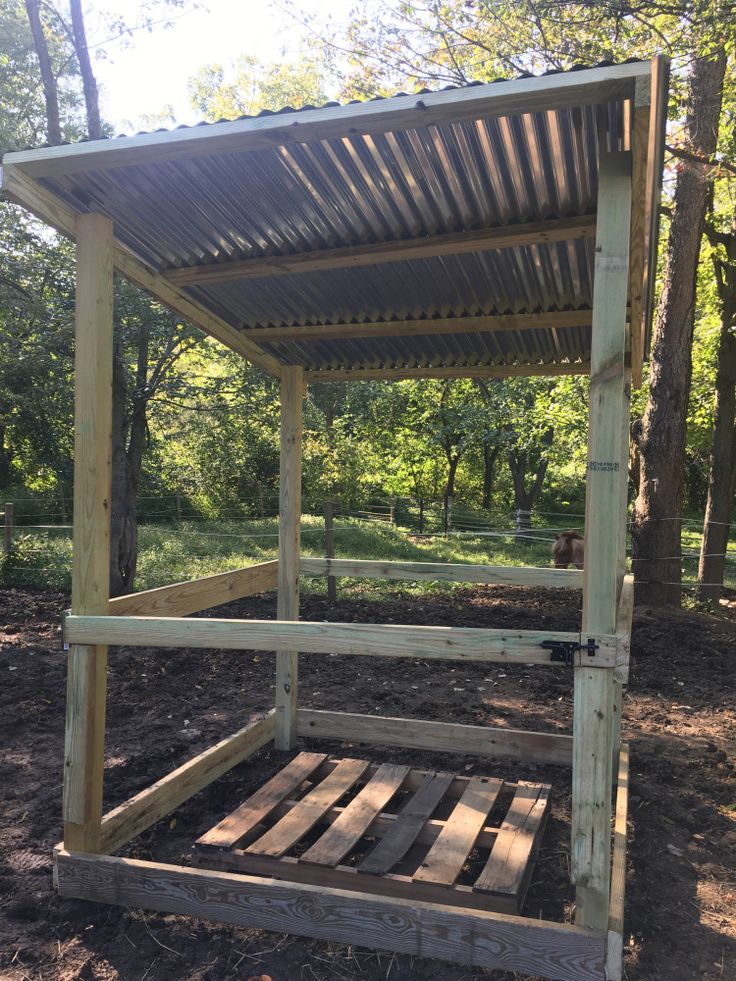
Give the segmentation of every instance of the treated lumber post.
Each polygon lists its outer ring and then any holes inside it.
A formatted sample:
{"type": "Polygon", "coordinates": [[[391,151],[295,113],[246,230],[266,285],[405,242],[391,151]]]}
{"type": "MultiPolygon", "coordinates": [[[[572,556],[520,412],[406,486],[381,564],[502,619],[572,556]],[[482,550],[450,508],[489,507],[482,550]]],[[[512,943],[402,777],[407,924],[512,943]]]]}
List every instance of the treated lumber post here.
{"type": "MultiPolygon", "coordinates": [[[[333,559],[335,555],[334,524],[334,512],[333,503],[331,500],[324,503],[325,533],[325,555],[327,559],[333,559]]],[[[327,599],[330,604],[334,604],[337,598],[336,587],[336,578],[332,575],[327,575],[327,599]]]]}
{"type": "MultiPolygon", "coordinates": [[[[77,218],[76,234],[77,248],[75,361],[75,468],[72,585],[72,613],[77,614],[106,614],[108,609],[109,591],[111,469],[113,297],[112,223],[102,215],[88,214],[77,218]]],[[[72,645],[69,653],[65,743],[63,808],[65,848],[93,853],[100,850],[103,778],[107,650],[105,646],[72,645]]]]}
{"type": "MultiPolygon", "coordinates": [[[[303,371],[301,367],[287,366],[282,369],[281,397],[279,553],[277,619],[297,621],[299,613],[299,584],[301,497],[301,464],[303,371]]],[[[276,654],[276,720],[275,747],[281,751],[295,747],[297,733],[298,651],[281,651],[276,654]]]]}
{"type": "MultiPolygon", "coordinates": [[[[586,492],[586,556],[583,587],[583,640],[588,633],[615,631],[618,598],[622,575],[625,538],[622,532],[624,494],[621,483],[627,480],[627,457],[623,452],[622,428],[624,419],[628,420],[630,393],[627,389],[625,361],[631,188],[631,154],[624,152],[612,154],[602,153],[600,163],[591,356],[590,408],[586,492]]],[[[572,872],[576,887],[576,923],[605,931],[607,924],[610,878],[612,752],[612,722],[614,714],[614,669],[580,666],[575,668],[574,703],[572,807],[572,872]]]]}

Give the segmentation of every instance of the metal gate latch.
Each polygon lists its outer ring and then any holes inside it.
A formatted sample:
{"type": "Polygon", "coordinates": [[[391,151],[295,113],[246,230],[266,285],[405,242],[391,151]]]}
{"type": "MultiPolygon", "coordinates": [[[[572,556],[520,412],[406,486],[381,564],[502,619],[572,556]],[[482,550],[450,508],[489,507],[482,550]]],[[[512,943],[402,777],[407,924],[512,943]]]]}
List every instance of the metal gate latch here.
{"type": "Polygon", "coordinates": [[[574,655],[578,652],[585,651],[589,657],[595,657],[595,652],[600,648],[593,638],[589,638],[584,645],[575,641],[569,641],[550,640],[542,642],[540,646],[543,648],[551,651],[550,661],[554,663],[563,663],[568,666],[573,666],[575,662],[574,655]]]}

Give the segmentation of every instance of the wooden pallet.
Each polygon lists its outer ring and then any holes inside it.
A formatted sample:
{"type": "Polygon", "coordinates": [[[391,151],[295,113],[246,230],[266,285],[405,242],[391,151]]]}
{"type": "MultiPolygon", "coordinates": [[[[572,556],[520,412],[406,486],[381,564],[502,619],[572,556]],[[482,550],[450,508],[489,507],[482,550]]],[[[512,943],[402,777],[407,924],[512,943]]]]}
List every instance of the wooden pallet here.
{"type": "Polygon", "coordinates": [[[302,752],[246,801],[194,844],[194,859],[200,866],[267,876],[288,881],[356,890],[374,894],[510,913],[521,911],[548,813],[551,785],[525,782],[510,783],[488,776],[461,777],[451,773],[416,770],[407,766],[353,759],[330,759],[324,754],[302,752]]]}

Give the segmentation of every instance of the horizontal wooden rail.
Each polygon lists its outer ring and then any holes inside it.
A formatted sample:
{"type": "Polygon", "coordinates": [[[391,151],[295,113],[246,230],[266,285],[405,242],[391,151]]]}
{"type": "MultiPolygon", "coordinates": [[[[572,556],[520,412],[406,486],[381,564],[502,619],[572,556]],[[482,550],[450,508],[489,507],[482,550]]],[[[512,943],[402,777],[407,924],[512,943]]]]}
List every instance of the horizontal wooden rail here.
{"type": "Polygon", "coordinates": [[[140,592],[124,595],[110,600],[108,612],[112,615],[140,615],[183,616],[272,589],[276,588],[278,562],[273,560],[238,569],[140,592]]]}
{"type": "MultiPolygon", "coordinates": [[[[193,618],[118,617],[69,615],[64,622],[64,642],[72,644],[105,644],[113,646],[145,646],[269,651],[292,650],[309,653],[380,656],[547,665],[553,663],[551,650],[541,647],[543,642],[580,643],[581,634],[570,632],[370,624],[193,618]]],[[[578,650],[574,662],[591,666],[614,667],[616,662],[616,638],[599,635],[593,638],[598,646],[593,656],[578,650]]]]}
{"type": "Polygon", "coordinates": [[[492,566],[471,564],[312,558],[302,558],[300,564],[302,574],[314,576],[336,576],[398,580],[434,580],[543,587],[547,586],[574,589],[582,588],[583,571],[548,568],[492,566]]]}
{"type": "Polygon", "coordinates": [[[605,939],[595,930],[521,916],[453,908],[441,904],[366,895],[360,892],[288,882],[237,873],[220,872],[130,859],[55,851],[57,883],[61,896],[195,917],[233,925],[277,931],[348,944],[358,941],[364,946],[464,964],[542,976],[560,981],[605,981],[605,939]]]}
{"type": "Polygon", "coordinates": [[[273,710],[268,716],[245,727],[198,755],[111,811],[103,817],[101,831],[101,852],[108,854],[118,849],[236,765],[273,740],[275,725],[275,716],[273,710]]]}
{"type": "Polygon", "coordinates": [[[347,713],[302,709],[297,712],[298,734],[303,737],[352,741],[378,745],[388,745],[446,753],[479,755],[486,757],[508,758],[538,763],[570,766],[572,762],[572,737],[568,735],[401,718],[394,718],[347,713]]]}

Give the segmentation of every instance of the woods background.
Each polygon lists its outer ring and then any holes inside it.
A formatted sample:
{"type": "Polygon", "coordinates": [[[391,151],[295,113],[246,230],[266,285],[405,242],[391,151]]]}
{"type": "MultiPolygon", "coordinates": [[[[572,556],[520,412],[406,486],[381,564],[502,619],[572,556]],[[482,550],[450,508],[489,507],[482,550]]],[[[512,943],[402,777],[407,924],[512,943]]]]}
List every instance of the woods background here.
{"type": "MultiPolygon", "coordinates": [[[[679,605],[683,578],[700,602],[718,602],[728,563],[736,469],[736,155],[734,121],[734,4],[716,2],[582,3],[481,0],[359,0],[340,21],[302,10],[298,0],[272,4],[281,20],[305,38],[299,60],[265,64],[247,55],[230,64],[184,65],[192,106],[208,121],[283,107],[360,99],[411,91],[665,53],[673,62],[662,214],[657,312],[648,373],[634,397],[630,477],[632,563],[642,601],[679,605]]],[[[455,529],[506,528],[524,522],[555,528],[582,523],[587,430],[587,379],[530,379],[335,383],[311,385],[305,405],[304,508],[317,513],[325,500],[336,500],[345,515],[389,514],[413,530],[445,531],[455,512],[455,529]]],[[[113,481],[113,594],[135,589],[139,527],[174,521],[236,522],[219,535],[235,535],[244,518],[268,521],[276,511],[278,472],[278,393],[277,384],[119,278],[115,298],[113,481]]],[[[42,585],[68,561],[68,550],[31,527],[71,522],[74,275],[74,247],[4,201],[0,206],[0,347],[0,498],[14,502],[16,534],[0,570],[4,582],[42,585]]],[[[0,0],[0,150],[113,135],[96,82],[95,64],[121,36],[134,46],[138,31],[163,31],[189,4],[156,0],[141,5],[133,21],[94,8],[95,37],[86,37],[92,6],[75,0],[0,0]]],[[[147,129],[173,123],[152,90],[149,116],[135,124],[147,129]]],[[[193,560],[208,541],[194,538],[188,546],[193,560]]]]}

